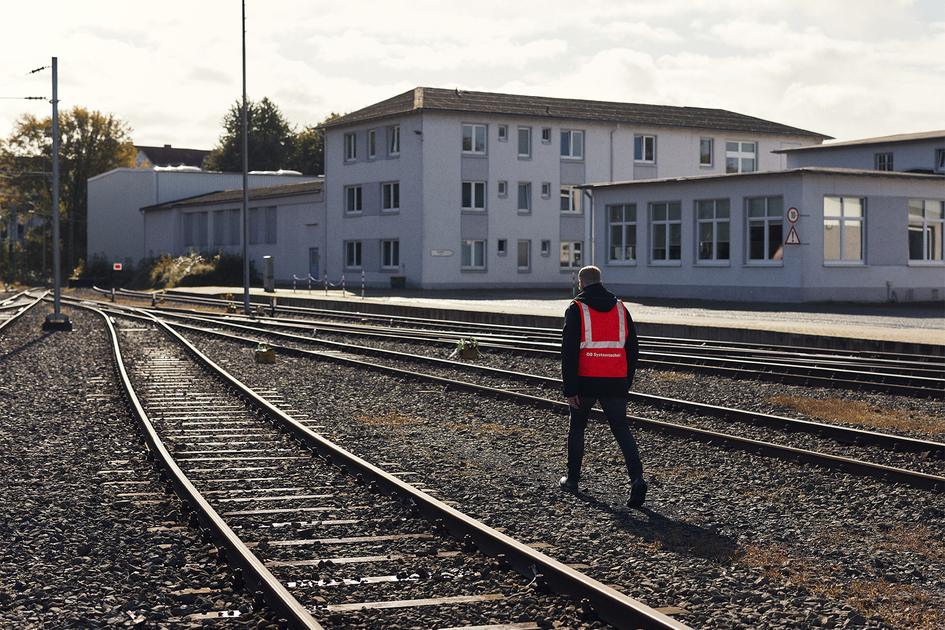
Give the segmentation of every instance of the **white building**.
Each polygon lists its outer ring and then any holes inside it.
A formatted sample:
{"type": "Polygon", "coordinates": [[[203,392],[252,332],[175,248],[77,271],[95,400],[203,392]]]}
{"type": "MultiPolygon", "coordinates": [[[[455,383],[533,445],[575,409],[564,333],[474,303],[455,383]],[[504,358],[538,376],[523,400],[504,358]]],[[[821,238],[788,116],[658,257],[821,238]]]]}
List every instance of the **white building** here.
{"type": "Polygon", "coordinates": [[[723,110],[560,99],[425,88],[418,88],[324,124],[327,221],[329,225],[323,268],[335,282],[342,274],[365,274],[367,285],[387,285],[389,275],[406,276],[407,286],[426,288],[556,287],[570,281],[571,274],[586,263],[586,246],[591,230],[591,218],[576,184],[782,169],[786,158],[772,151],[822,142],[827,136],[723,110]]]}
{"type": "Polygon", "coordinates": [[[784,302],[835,301],[937,301],[945,298],[945,261],[943,257],[943,211],[945,207],[945,178],[937,175],[819,167],[806,167],[780,171],[691,177],[591,185],[593,234],[591,259],[603,270],[608,288],[625,296],[784,302]]]}
{"type": "MultiPolygon", "coordinates": [[[[276,283],[292,283],[293,277],[320,279],[319,252],[324,246],[326,225],[323,195],[324,180],[250,188],[248,192],[249,204],[247,255],[259,273],[263,274],[263,257],[272,257],[276,283]]],[[[157,252],[177,257],[191,252],[223,252],[242,255],[242,220],[243,192],[240,188],[156,204],[141,209],[148,247],[157,252]]]]}
{"type": "Polygon", "coordinates": [[[853,168],[867,170],[945,174],[945,130],[921,133],[904,134],[814,146],[782,149],[775,152],[786,156],[786,168],[793,168],[809,166],[853,168]]]}
{"type": "MultiPolygon", "coordinates": [[[[88,179],[88,231],[87,248],[88,256],[99,255],[110,261],[130,265],[145,257],[163,252],[155,244],[157,239],[163,243],[164,235],[149,233],[147,243],[143,216],[139,210],[144,207],[212,192],[242,187],[242,173],[208,172],[192,167],[166,169],[118,168],[88,179]]],[[[313,181],[315,177],[295,175],[254,174],[249,176],[249,186],[255,187],[292,182],[313,181]]]]}

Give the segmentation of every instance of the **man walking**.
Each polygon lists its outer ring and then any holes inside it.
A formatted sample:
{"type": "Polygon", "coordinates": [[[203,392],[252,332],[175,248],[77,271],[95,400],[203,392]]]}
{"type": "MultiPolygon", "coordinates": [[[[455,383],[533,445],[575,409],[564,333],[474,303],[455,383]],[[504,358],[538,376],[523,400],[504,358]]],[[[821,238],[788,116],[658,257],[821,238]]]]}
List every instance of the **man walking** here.
{"type": "Polygon", "coordinates": [[[631,507],[640,507],[644,502],[648,486],[644,478],[636,441],[630,431],[626,415],[627,399],[639,354],[638,340],[632,319],[621,301],[601,285],[601,270],[590,265],[579,271],[579,293],[566,312],[562,338],[562,358],[563,392],[570,406],[570,422],[567,443],[567,475],[560,480],[561,488],[570,491],[578,490],[585,440],[585,433],[591,408],[599,401],[614,436],[623,454],[631,483],[631,489],[627,504],[631,507]]]}

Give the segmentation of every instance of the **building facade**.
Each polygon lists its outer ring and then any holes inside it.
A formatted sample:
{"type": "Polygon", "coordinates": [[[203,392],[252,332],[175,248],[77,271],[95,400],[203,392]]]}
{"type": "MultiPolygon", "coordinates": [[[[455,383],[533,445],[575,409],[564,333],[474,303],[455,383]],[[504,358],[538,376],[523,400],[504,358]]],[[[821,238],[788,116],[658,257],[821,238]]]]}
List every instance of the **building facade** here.
{"type": "Polygon", "coordinates": [[[605,271],[608,288],[624,296],[779,302],[844,301],[939,301],[945,298],[945,261],[943,257],[943,229],[945,205],[945,178],[937,175],[819,167],[807,167],[777,171],[591,185],[593,223],[592,260],[605,271]]]}
{"type": "MultiPolygon", "coordinates": [[[[242,174],[159,167],[154,169],[144,168],[118,168],[88,179],[88,256],[99,255],[111,262],[122,263],[129,266],[148,256],[161,254],[165,235],[145,231],[144,219],[140,209],[144,207],[212,192],[242,187],[242,174]]],[[[292,182],[314,181],[315,177],[296,175],[250,174],[249,185],[255,187],[292,182]]]]}
{"type": "MultiPolygon", "coordinates": [[[[247,255],[259,272],[263,274],[263,258],[272,258],[275,281],[285,284],[291,283],[294,278],[321,278],[320,253],[324,247],[326,227],[323,196],[324,181],[316,181],[259,187],[248,190],[249,203],[247,255]]],[[[193,251],[212,253],[222,252],[242,256],[243,215],[243,192],[240,188],[151,205],[141,209],[148,247],[153,251],[177,257],[193,251]]]]}
{"type": "Polygon", "coordinates": [[[783,168],[785,158],[774,150],[821,143],[827,136],[722,110],[559,99],[424,88],[418,88],[324,124],[327,221],[330,225],[324,268],[332,279],[364,273],[368,286],[386,286],[390,276],[406,276],[406,286],[424,288],[558,287],[588,261],[587,246],[592,228],[585,195],[577,186],[592,182],[628,181],[732,172],[756,172],[783,168]]]}
{"type": "Polygon", "coordinates": [[[905,134],[822,145],[781,149],[776,152],[786,157],[786,168],[798,168],[807,166],[852,168],[866,170],[945,174],[945,130],[921,133],[905,134]]]}

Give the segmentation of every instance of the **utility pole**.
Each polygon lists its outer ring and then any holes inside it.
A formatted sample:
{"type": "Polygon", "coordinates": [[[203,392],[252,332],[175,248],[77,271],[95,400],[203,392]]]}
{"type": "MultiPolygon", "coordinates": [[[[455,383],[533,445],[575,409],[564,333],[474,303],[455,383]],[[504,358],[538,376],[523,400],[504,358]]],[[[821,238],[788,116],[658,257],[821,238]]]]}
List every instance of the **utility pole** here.
{"type": "Polygon", "coordinates": [[[58,112],[58,82],[57,58],[53,56],[52,61],[52,146],[52,208],[53,230],[53,265],[54,287],[54,313],[48,314],[43,325],[43,330],[72,330],[72,324],[66,314],[60,312],[60,248],[59,203],[59,135],[58,112]]]}
{"type": "Polygon", "coordinates": [[[244,286],[244,314],[249,315],[251,311],[250,307],[248,243],[249,219],[248,186],[248,126],[246,76],[246,23],[245,0],[242,1],[242,69],[243,91],[242,114],[242,155],[243,213],[243,234],[242,243],[244,286]]]}

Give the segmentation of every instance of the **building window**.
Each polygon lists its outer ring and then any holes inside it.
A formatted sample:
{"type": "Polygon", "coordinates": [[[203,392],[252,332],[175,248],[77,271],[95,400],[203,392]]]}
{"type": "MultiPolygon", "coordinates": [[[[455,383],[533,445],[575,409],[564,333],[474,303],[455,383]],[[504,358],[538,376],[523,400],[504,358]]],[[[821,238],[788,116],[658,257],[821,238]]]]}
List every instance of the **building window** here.
{"type": "Polygon", "coordinates": [[[345,188],[345,213],[360,213],[362,210],[362,186],[350,186],[345,188]]]}
{"type": "Polygon", "coordinates": [[[347,241],[345,244],[345,267],[349,269],[357,269],[361,267],[361,262],[362,246],[361,241],[347,241]]]}
{"type": "Polygon", "coordinates": [[[747,200],[748,229],[749,249],[748,247],[749,260],[781,260],[783,249],[783,200],[779,196],[770,198],[756,198],[747,200]]]}
{"type": "Polygon", "coordinates": [[[945,149],[936,149],[935,158],[935,166],[934,168],[935,172],[945,172],[945,149]]]}
{"type": "Polygon", "coordinates": [[[250,208],[249,213],[248,240],[249,244],[260,244],[259,213],[259,208],[250,208]]]}
{"type": "Polygon", "coordinates": [[[462,243],[461,262],[462,269],[485,269],[485,241],[481,240],[464,240],[462,243]]]}
{"type": "Polygon", "coordinates": [[[730,141],[726,143],[726,173],[754,172],[756,169],[756,154],[755,156],[756,144],[753,142],[734,142],[730,141]]]}
{"type": "Polygon", "coordinates": [[[583,131],[561,131],[561,156],[566,158],[583,159],[583,131]]]}
{"type": "Polygon", "coordinates": [[[574,189],[570,186],[564,185],[560,187],[560,210],[563,212],[581,212],[581,194],[578,189],[574,189]]]}
{"type": "Polygon", "coordinates": [[[541,256],[550,256],[550,240],[541,240],[541,256]]]}
{"type": "Polygon", "coordinates": [[[368,131],[367,142],[368,146],[367,149],[368,151],[367,158],[373,160],[376,156],[376,131],[372,129],[368,131]]]}
{"type": "Polygon", "coordinates": [[[189,213],[184,215],[184,234],[183,243],[185,247],[190,247],[195,244],[196,236],[196,213],[189,213]]]}
{"type": "Polygon", "coordinates": [[[499,181],[498,186],[497,193],[499,197],[507,197],[507,181],[499,181]]]}
{"type": "Polygon", "coordinates": [[[543,182],[541,186],[541,193],[542,197],[547,199],[551,197],[551,182],[543,182]]]}
{"type": "Polygon", "coordinates": [[[400,152],[400,126],[393,126],[388,128],[388,156],[397,156],[400,152]]]}
{"type": "Polygon", "coordinates": [[[265,244],[277,244],[277,207],[265,207],[265,244]]]}
{"type": "Polygon", "coordinates": [[[531,157],[531,129],[527,127],[518,127],[518,157],[531,157]]]}
{"type": "Polygon", "coordinates": [[[715,260],[730,260],[730,200],[709,200],[696,202],[698,245],[698,259],[702,261],[715,260]]]}
{"type": "Polygon", "coordinates": [[[619,205],[607,206],[608,226],[608,232],[609,240],[608,244],[609,260],[613,262],[636,260],[636,204],[619,205]]]}
{"type": "Polygon", "coordinates": [[[704,138],[700,140],[700,148],[699,161],[700,167],[709,167],[713,166],[713,148],[714,144],[713,139],[708,139],[704,138]]]}
{"type": "Polygon", "coordinates": [[[578,269],[582,267],[581,242],[561,242],[560,255],[560,268],[578,269]]]}
{"type": "Polygon", "coordinates": [[[546,127],[542,129],[542,143],[546,144],[550,144],[552,136],[551,134],[552,130],[546,127]]]}
{"type": "Polygon", "coordinates": [[[865,224],[865,200],[861,198],[833,197],[829,196],[824,198],[824,261],[862,262],[865,224]]]}
{"type": "Polygon", "coordinates": [[[226,245],[225,215],[225,211],[220,210],[213,213],[214,241],[214,246],[221,246],[226,245]]]}
{"type": "Polygon", "coordinates": [[[530,270],[531,244],[531,240],[518,240],[517,257],[517,267],[520,272],[530,270]]]}
{"type": "Polygon", "coordinates": [[[893,171],[893,153],[880,153],[875,155],[875,170],[884,171],[893,171]]]}
{"type": "Polygon", "coordinates": [[[499,141],[503,141],[504,142],[508,140],[508,125],[498,125],[498,137],[499,141]]]}
{"type": "Polygon", "coordinates": [[[356,160],[357,156],[357,151],[356,134],[346,134],[344,137],[344,142],[345,152],[344,156],[345,162],[352,162],[356,160]]]}
{"type": "Polygon", "coordinates": [[[945,228],[945,202],[938,200],[909,199],[909,222],[908,227],[909,261],[930,261],[942,262],[945,258],[943,254],[943,228],[945,228]]]}
{"type": "Polygon", "coordinates": [[[669,203],[659,203],[651,204],[652,261],[681,260],[681,202],[671,202],[669,203]]]}
{"type": "Polygon", "coordinates": [[[399,210],[400,206],[399,201],[399,182],[383,183],[382,186],[382,211],[390,212],[399,210]]]}
{"type": "Polygon", "coordinates": [[[507,239],[499,239],[497,242],[497,255],[502,256],[507,255],[507,239]]]}
{"type": "Polygon", "coordinates": [[[241,244],[241,221],[242,215],[241,210],[232,210],[229,212],[230,220],[230,245],[237,245],[241,244]]]}
{"type": "Polygon", "coordinates": [[[399,267],[399,240],[385,240],[381,242],[382,250],[382,267],[386,269],[393,269],[399,267]]]}
{"type": "Polygon", "coordinates": [[[465,153],[482,154],[486,154],[486,129],[485,125],[464,124],[462,127],[462,151],[465,153]]]}
{"type": "Polygon", "coordinates": [[[470,210],[485,210],[485,182],[462,182],[462,208],[470,210]]]}
{"type": "Polygon", "coordinates": [[[531,209],[531,184],[527,182],[520,182],[518,185],[518,209],[519,213],[528,213],[531,209]]]}
{"type": "Polygon", "coordinates": [[[655,136],[649,135],[636,135],[634,138],[634,160],[638,162],[645,162],[650,163],[655,162],[655,136]]]}

